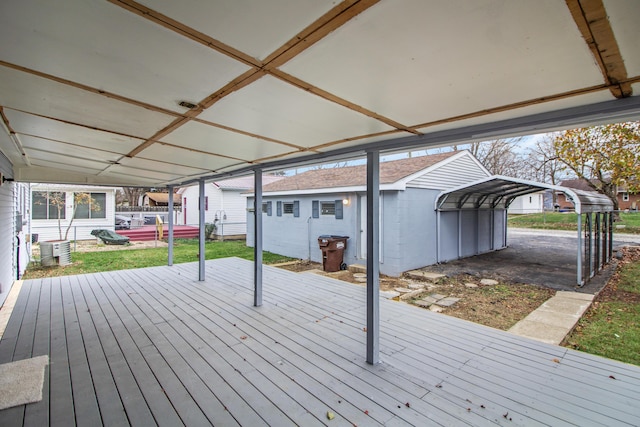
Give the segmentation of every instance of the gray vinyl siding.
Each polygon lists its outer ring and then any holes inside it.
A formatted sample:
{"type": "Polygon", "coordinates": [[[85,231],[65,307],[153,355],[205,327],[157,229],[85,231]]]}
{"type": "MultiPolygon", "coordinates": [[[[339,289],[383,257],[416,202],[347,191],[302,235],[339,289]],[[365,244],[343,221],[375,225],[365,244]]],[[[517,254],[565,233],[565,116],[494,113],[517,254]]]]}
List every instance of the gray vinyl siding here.
{"type": "MultiPolygon", "coordinates": [[[[343,219],[338,219],[333,215],[321,215],[317,218],[312,218],[312,204],[314,200],[329,202],[333,202],[339,198],[334,194],[316,194],[312,195],[290,196],[285,197],[273,196],[263,196],[263,203],[271,201],[273,208],[273,215],[262,214],[263,228],[263,250],[299,259],[310,259],[316,262],[322,262],[322,253],[318,245],[318,236],[323,235],[337,235],[349,237],[343,259],[348,264],[356,262],[358,213],[355,202],[343,207],[343,219]],[[299,200],[299,216],[296,217],[292,214],[276,215],[277,200],[287,204],[299,200]]],[[[247,246],[254,246],[254,213],[247,211],[247,246]]],[[[253,210],[253,198],[248,198],[246,207],[253,210]]],[[[356,199],[354,194],[352,200],[356,199]]]]}
{"type": "MultiPolygon", "coordinates": [[[[0,305],[2,305],[16,277],[15,234],[15,200],[13,188],[15,184],[12,182],[5,182],[0,187],[0,305]]],[[[0,171],[4,177],[12,177],[12,166],[8,159],[0,153],[0,171]]]]}
{"type": "Polygon", "coordinates": [[[446,190],[490,176],[468,155],[446,163],[423,175],[407,183],[407,187],[431,189],[446,190]]]}
{"type": "Polygon", "coordinates": [[[440,191],[410,188],[404,191],[388,191],[383,193],[383,210],[384,224],[382,232],[383,250],[382,263],[380,267],[381,273],[391,276],[397,276],[406,271],[422,267],[436,263],[436,212],[434,208],[434,200],[440,191]]]}

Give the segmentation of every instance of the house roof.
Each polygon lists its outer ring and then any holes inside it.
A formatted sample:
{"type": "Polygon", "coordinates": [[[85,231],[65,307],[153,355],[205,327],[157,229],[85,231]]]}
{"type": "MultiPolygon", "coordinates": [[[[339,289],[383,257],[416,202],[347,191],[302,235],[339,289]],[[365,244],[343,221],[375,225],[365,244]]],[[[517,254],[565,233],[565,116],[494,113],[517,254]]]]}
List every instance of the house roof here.
{"type": "MultiPolygon", "coordinates": [[[[148,192],[145,195],[150,199],[155,201],[157,203],[168,204],[168,193],[148,192]]],[[[173,204],[176,205],[180,205],[181,201],[180,197],[174,197],[173,200],[173,204]]]]}
{"type": "Polygon", "coordinates": [[[560,186],[568,188],[577,189],[585,191],[593,191],[593,190],[589,185],[587,181],[583,179],[568,179],[570,180],[565,180],[561,181],[560,186]]]}
{"type": "MultiPolygon", "coordinates": [[[[214,181],[212,184],[223,190],[253,190],[254,186],[254,177],[250,176],[245,176],[241,177],[222,180],[214,181]]],[[[269,184],[283,179],[285,176],[281,176],[266,174],[262,176],[263,187],[269,184]]]]}
{"type": "Polygon", "coordinates": [[[228,1],[192,0],[188,2],[122,0],[98,1],[2,0],[0,10],[0,150],[13,164],[12,179],[28,182],[51,182],[150,187],[186,185],[203,177],[210,180],[328,159],[359,157],[371,150],[392,152],[477,141],[640,118],[640,25],[640,8],[636,1],[523,1],[485,0],[463,8],[458,2],[413,0],[391,1],[366,0],[228,1]]]}
{"type": "MultiPolygon", "coordinates": [[[[263,193],[271,192],[305,190],[312,190],[316,189],[349,187],[366,185],[366,165],[339,167],[324,169],[315,169],[291,176],[263,187],[263,193]]],[[[437,164],[462,152],[450,152],[390,161],[380,163],[380,184],[392,184],[437,164]]]]}

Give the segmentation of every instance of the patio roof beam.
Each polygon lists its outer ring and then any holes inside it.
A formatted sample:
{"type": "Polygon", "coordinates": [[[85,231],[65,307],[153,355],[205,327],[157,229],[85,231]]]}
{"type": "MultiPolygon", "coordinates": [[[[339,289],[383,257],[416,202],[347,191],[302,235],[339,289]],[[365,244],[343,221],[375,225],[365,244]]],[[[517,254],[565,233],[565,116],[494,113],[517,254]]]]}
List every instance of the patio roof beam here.
{"type": "MultiPolygon", "coordinates": [[[[422,134],[367,143],[357,147],[348,147],[292,158],[275,160],[264,162],[259,165],[251,165],[228,172],[215,173],[203,178],[213,180],[251,174],[258,167],[265,171],[277,170],[289,167],[314,164],[325,160],[329,161],[361,157],[371,150],[376,150],[382,153],[391,152],[407,151],[418,148],[443,146],[485,138],[487,139],[545,132],[558,128],[572,128],[615,121],[636,120],[640,112],[640,97],[630,97],[617,100],[535,114],[528,116],[422,134]]],[[[183,186],[194,183],[197,179],[172,184],[183,186]]]]}

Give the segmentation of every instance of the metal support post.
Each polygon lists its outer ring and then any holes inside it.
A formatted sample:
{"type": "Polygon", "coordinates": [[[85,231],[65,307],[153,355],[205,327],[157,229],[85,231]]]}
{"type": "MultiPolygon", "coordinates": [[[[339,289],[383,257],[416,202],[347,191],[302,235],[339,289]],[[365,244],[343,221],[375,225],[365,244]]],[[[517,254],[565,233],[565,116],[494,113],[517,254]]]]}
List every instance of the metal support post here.
{"type": "Polygon", "coordinates": [[[204,179],[200,179],[199,182],[199,281],[205,281],[205,183],[204,179]]]}
{"type": "Polygon", "coordinates": [[[262,305],[262,286],[263,238],[262,209],[262,170],[257,168],[254,172],[254,257],[254,306],[258,307],[262,305]]]}
{"type": "Polygon", "coordinates": [[[168,266],[173,266],[173,254],[174,232],[174,227],[173,212],[174,206],[173,193],[174,187],[170,185],[168,188],[168,266]]]}
{"type": "Polygon", "coordinates": [[[366,288],[367,310],[367,338],[366,361],[370,364],[379,364],[379,338],[380,330],[379,295],[379,256],[380,252],[379,243],[380,196],[379,185],[379,150],[367,152],[367,259],[366,263],[367,269],[367,284],[366,288]]]}

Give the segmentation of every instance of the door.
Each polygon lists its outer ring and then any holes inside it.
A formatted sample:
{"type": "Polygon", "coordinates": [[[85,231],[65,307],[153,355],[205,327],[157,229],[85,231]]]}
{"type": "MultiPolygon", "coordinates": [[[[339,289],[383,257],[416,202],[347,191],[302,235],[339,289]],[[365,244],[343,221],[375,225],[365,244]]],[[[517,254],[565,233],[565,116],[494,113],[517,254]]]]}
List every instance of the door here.
{"type": "MultiPolygon", "coordinates": [[[[359,257],[362,259],[366,259],[367,253],[367,197],[365,193],[364,195],[359,196],[359,208],[360,212],[359,223],[359,238],[360,236],[359,245],[359,257]]],[[[379,205],[379,213],[380,217],[379,222],[379,256],[380,262],[383,262],[383,222],[384,216],[382,206],[383,208],[383,199],[382,194],[380,194],[379,205]]]]}

